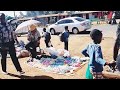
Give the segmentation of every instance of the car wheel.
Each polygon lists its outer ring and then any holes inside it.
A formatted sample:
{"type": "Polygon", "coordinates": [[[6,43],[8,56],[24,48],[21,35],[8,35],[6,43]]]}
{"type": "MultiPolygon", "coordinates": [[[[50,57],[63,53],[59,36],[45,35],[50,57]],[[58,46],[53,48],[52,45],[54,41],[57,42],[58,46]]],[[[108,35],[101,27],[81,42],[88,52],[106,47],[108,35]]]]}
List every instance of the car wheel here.
{"type": "Polygon", "coordinates": [[[21,35],[16,35],[19,37],[21,37],[21,35]]]}
{"type": "Polygon", "coordinates": [[[78,27],[77,29],[76,27],[72,29],[73,34],[78,34],[79,32],[78,27]]]}
{"type": "Polygon", "coordinates": [[[50,29],[51,34],[54,35],[55,33],[55,29],[51,28],[53,29],[50,29]]]}

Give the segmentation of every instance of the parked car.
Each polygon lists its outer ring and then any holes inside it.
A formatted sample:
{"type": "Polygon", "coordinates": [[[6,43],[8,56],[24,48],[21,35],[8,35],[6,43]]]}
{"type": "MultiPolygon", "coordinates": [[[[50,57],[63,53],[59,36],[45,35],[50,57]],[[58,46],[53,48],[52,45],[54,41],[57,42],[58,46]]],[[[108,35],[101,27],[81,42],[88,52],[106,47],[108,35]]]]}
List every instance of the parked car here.
{"type": "Polygon", "coordinates": [[[59,32],[59,33],[63,31],[65,26],[68,26],[69,31],[75,34],[79,33],[80,31],[84,31],[91,28],[91,21],[80,17],[66,17],[68,18],[61,19],[54,24],[48,26],[48,28],[50,31],[52,35],[59,32]]]}

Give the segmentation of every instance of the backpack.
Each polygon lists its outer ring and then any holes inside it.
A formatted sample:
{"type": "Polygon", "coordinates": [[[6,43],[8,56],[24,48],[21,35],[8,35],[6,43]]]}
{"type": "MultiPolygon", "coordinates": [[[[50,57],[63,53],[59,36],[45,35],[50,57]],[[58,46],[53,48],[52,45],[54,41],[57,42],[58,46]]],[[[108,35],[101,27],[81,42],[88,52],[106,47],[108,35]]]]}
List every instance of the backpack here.
{"type": "Polygon", "coordinates": [[[49,32],[46,32],[46,38],[45,36],[46,40],[50,40],[51,38],[51,36],[49,32]]]}
{"type": "Polygon", "coordinates": [[[60,41],[63,42],[64,40],[64,34],[63,32],[60,36],[60,41]]]}

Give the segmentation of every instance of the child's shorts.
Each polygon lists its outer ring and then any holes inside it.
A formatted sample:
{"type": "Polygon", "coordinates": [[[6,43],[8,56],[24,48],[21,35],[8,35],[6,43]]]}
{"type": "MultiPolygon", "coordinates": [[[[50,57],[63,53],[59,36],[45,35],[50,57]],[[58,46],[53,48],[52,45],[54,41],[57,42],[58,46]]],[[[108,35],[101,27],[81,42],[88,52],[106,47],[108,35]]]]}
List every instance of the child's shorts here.
{"type": "Polygon", "coordinates": [[[93,79],[104,79],[103,74],[102,76],[102,72],[94,72],[93,73],[92,68],[90,68],[90,72],[92,73],[93,77],[93,79]]]}

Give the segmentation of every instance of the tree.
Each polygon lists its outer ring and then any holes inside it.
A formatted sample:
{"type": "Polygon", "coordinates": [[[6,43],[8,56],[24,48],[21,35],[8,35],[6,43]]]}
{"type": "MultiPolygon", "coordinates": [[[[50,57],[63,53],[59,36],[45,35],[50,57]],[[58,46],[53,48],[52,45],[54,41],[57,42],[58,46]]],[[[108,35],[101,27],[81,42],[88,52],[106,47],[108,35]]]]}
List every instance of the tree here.
{"type": "Polygon", "coordinates": [[[9,20],[14,18],[10,16],[6,16],[6,20],[9,20]]]}

